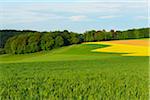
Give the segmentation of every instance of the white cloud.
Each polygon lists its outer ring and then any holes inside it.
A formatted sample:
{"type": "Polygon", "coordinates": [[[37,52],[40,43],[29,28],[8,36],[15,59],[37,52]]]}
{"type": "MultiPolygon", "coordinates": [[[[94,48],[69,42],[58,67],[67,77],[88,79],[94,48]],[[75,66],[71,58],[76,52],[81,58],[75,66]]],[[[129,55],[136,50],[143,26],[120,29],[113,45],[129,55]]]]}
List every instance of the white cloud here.
{"type": "Polygon", "coordinates": [[[82,21],[86,19],[87,17],[88,16],[80,15],[76,15],[78,16],[73,16],[69,17],[70,20],[75,21],[82,21]]]}
{"type": "Polygon", "coordinates": [[[30,12],[22,12],[18,11],[18,13],[1,13],[0,19],[3,19],[1,20],[0,21],[2,23],[7,23],[5,24],[10,23],[31,23],[43,21],[48,20],[57,20],[65,18],[64,17],[59,15],[53,14],[48,13],[50,14],[41,14],[30,12]]]}
{"type": "Polygon", "coordinates": [[[94,13],[107,12],[105,11],[110,12],[115,12],[119,10],[119,8],[123,5],[121,5],[118,3],[108,3],[104,2],[100,3],[93,2],[91,3],[87,2],[83,2],[79,3],[80,2],[72,3],[68,2],[64,3],[66,2],[58,3],[60,2],[56,3],[55,2],[51,3],[43,3],[45,2],[41,3],[38,2],[34,3],[30,3],[24,2],[26,3],[10,3],[0,4],[0,8],[1,8],[0,10],[5,9],[6,11],[9,10],[19,10],[24,12],[24,11],[41,12],[58,12],[75,13],[94,13]]]}
{"type": "Polygon", "coordinates": [[[4,5],[0,7],[0,23],[10,24],[15,23],[27,23],[38,22],[48,20],[54,20],[63,19],[64,17],[64,16],[56,14],[53,13],[49,11],[50,12],[43,12],[49,8],[45,8],[47,7],[43,8],[43,5],[39,6],[41,5],[38,5],[24,4],[23,6],[17,5],[17,6],[13,4],[11,6],[11,4],[9,5],[4,5]],[[40,10],[37,9],[41,8],[40,9],[40,10]]]}
{"type": "Polygon", "coordinates": [[[103,19],[110,19],[120,17],[118,16],[112,15],[109,15],[105,16],[101,16],[98,18],[103,19]]]}
{"type": "Polygon", "coordinates": [[[120,4],[116,3],[107,3],[103,2],[101,3],[97,3],[93,2],[93,3],[86,2],[83,2],[79,3],[60,3],[62,4],[58,3],[53,3],[51,6],[51,10],[58,12],[62,12],[73,13],[78,13],[82,14],[85,13],[83,14],[92,13],[103,13],[107,11],[108,13],[111,12],[117,12],[121,6],[120,4]]]}
{"type": "Polygon", "coordinates": [[[93,18],[98,15],[100,14],[104,15],[108,15],[110,16],[101,16],[98,18],[106,19],[113,18],[117,16],[111,16],[111,15],[121,13],[129,10],[136,11],[145,11],[147,3],[123,3],[115,2],[117,3],[111,2],[82,2],[78,3],[62,2],[63,3],[57,2],[48,3],[40,2],[42,3],[36,2],[28,2],[22,3],[16,2],[18,3],[6,3],[0,4],[0,15],[1,13],[0,20],[1,21],[0,23],[28,23],[40,21],[50,20],[60,20],[58,19],[68,20],[68,15],[69,17],[70,15],[69,19],[73,21],[79,21],[84,20],[88,17],[85,16],[92,16],[93,18]],[[74,15],[79,15],[77,16],[73,16],[74,15]]]}
{"type": "MultiPolygon", "coordinates": [[[[124,10],[125,9],[146,9],[147,5],[147,3],[140,3],[136,2],[134,3],[130,3],[126,2],[128,3],[112,2],[82,2],[78,3],[80,2],[72,3],[68,2],[64,3],[66,2],[58,3],[60,2],[56,3],[55,2],[49,3],[43,3],[45,2],[41,3],[37,2],[27,3],[28,2],[24,3],[12,3],[0,4],[0,9],[1,7],[0,11],[0,13],[2,8],[6,13],[8,9],[9,10],[19,10],[23,12],[25,11],[40,12],[38,13],[44,12],[48,13],[49,12],[58,12],[75,13],[83,13],[81,14],[86,13],[113,13],[124,10]]],[[[16,13],[18,12],[13,12],[16,13]]]]}

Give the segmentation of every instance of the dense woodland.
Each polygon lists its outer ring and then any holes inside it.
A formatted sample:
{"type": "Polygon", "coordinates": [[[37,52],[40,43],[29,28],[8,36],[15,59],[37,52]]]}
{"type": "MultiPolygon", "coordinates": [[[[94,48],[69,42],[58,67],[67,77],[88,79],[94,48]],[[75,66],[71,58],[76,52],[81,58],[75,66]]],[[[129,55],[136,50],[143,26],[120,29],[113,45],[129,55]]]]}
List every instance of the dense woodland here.
{"type": "Polygon", "coordinates": [[[81,34],[73,32],[69,32],[68,30],[60,31],[46,32],[42,32],[27,30],[20,31],[18,30],[0,30],[0,39],[1,37],[0,46],[0,52],[1,54],[6,53],[15,54],[19,54],[32,53],[40,51],[45,51],[60,47],[74,44],[78,44],[84,42],[100,41],[113,40],[133,39],[145,38],[149,38],[149,30],[150,28],[143,28],[139,29],[132,29],[124,31],[117,31],[113,30],[109,31],[101,30],[95,31],[97,30],[86,31],[85,33],[81,34]]]}

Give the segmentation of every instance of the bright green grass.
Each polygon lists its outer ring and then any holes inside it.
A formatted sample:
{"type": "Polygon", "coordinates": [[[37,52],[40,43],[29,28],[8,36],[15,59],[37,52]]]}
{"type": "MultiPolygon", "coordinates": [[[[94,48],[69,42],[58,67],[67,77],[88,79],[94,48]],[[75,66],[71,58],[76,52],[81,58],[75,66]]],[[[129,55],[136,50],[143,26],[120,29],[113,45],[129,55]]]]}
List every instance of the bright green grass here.
{"type": "Polygon", "coordinates": [[[74,45],[57,49],[47,52],[43,52],[30,54],[20,55],[4,55],[0,56],[1,61],[0,68],[1,73],[0,74],[0,99],[5,100],[11,99],[22,100],[49,100],[53,100],[57,99],[62,100],[68,100],[72,99],[77,100],[133,100],[148,100],[148,61],[149,61],[148,57],[123,57],[118,54],[94,53],[89,51],[101,47],[106,47],[103,45],[88,45],[82,44],[80,45],[74,45]]]}
{"type": "Polygon", "coordinates": [[[48,52],[41,52],[30,54],[13,55],[1,55],[0,58],[0,63],[8,63],[25,62],[31,62],[48,61],[60,61],[77,60],[86,60],[97,59],[101,59],[106,58],[117,54],[110,54],[112,55],[105,53],[94,53],[90,51],[97,48],[106,47],[106,45],[102,45],[88,44],[81,44],[79,45],[74,45],[66,47],[64,47],[57,49],[52,50],[48,52]]]}

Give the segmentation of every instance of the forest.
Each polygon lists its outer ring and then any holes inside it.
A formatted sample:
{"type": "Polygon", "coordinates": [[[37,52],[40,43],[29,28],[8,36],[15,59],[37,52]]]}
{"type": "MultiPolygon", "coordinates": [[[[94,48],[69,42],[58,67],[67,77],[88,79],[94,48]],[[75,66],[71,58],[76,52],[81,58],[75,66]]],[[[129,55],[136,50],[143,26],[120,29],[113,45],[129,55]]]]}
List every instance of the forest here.
{"type": "Polygon", "coordinates": [[[102,41],[117,40],[133,39],[148,38],[150,37],[149,34],[149,30],[150,28],[141,28],[139,29],[131,29],[123,31],[113,30],[108,31],[104,30],[93,30],[82,33],[71,32],[67,30],[61,31],[40,32],[36,31],[28,30],[0,30],[0,35],[1,39],[0,44],[0,54],[8,53],[9,54],[19,54],[32,53],[40,51],[45,51],[60,47],[74,44],[78,44],[84,42],[102,41]]]}

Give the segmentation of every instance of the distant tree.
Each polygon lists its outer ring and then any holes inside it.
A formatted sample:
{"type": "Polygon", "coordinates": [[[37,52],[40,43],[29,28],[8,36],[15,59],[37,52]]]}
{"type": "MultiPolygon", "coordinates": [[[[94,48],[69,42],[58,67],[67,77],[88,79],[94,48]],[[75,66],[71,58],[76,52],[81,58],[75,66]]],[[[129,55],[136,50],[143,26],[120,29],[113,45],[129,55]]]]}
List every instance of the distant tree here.
{"type": "Polygon", "coordinates": [[[149,38],[150,36],[150,28],[143,28],[142,31],[143,35],[144,33],[144,38],[149,38]]]}
{"type": "Polygon", "coordinates": [[[16,45],[17,43],[16,52],[17,54],[21,54],[26,53],[26,48],[27,40],[28,38],[26,34],[20,34],[22,35],[18,35],[17,39],[16,37],[16,43],[17,41],[16,45]]]}
{"type": "MultiPolygon", "coordinates": [[[[144,38],[144,34],[145,35],[143,31],[143,29],[140,29],[138,30],[139,34],[139,38],[144,38]]],[[[148,31],[148,33],[149,33],[149,32],[148,31]]]]}
{"type": "Polygon", "coordinates": [[[117,32],[116,34],[115,30],[112,30],[110,31],[112,35],[112,39],[115,40],[117,40],[117,32]]]}
{"type": "Polygon", "coordinates": [[[54,40],[51,33],[46,33],[42,35],[41,40],[41,49],[44,50],[51,50],[54,46],[54,40]]]}
{"type": "Polygon", "coordinates": [[[101,31],[106,32],[106,30],[104,29],[101,31]]]}
{"type": "Polygon", "coordinates": [[[105,36],[104,40],[112,40],[112,36],[111,32],[104,32],[104,38],[105,36]]]}
{"type": "Polygon", "coordinates": [[[13,39],[11,38],[9,38],[6,42],[4,49],[6,53],[11,53],[12,51],[11,47],[11,43],[13,39]]]}
{"type": "Polygon", "coordinates": [[[120,38],[121,37],[120,39],[128,39],[129,38],[128,31],[122,31],[121,34],[120,38]]]}
{"type": "Polygon", "coordinates": [[[94,37],[95,41],[99,41],[104,40],[104,32],[102,31],[97,31],[94,35],[94,37]]]}
{"type": "Polygon", "coordinates": [[[79,35],[80,37],[80,35],[76,33],[71,32],[69,41],[71,45],[72,44],[78,44],[80,41],[79,35]]]}
{"type": "Polygon", "coordinates": [[[70,36],[70,32],[68,30],[64,30],[61,34],[62,38],[63,36],[64,41],[64,45],[70,45],[70,41],[69,41],[71,37],[70,36]]]}
{"type": "Polygon", "coordinates": [[[97,32],[94,30],[90,31],[88,31],[84,33],[84,41],[89,42],[95,41],[94,36],[94,34],[97,32]]]}
{"type": "Polygon", "coordinates": [[[139,31],[135,29],[136,30],[133,30],[134,37],[132,37],[136,39],[140,38],[140,32],[139,31]]]}
{"type": "Polygon", "coordinates": [[[22,32],[21,31],[13,30],[0,30],[0,48],[4,48],[6,42],[9,38],[14,36],[17,35],[21,34],[22,32]]]}
{"type": "Polygon", "coordinates": [[[25,34],[32,33],[36,33],[36,31],[28,30],[22,30],[24,31],[18,30],[0,30],[0,48],[4,48],[4,46],[7,40],[11,37],[15,36],[16,35],[25,34]]]}
{"type": "Polygon", "coordinates": [[[130,30],[126,31],[127,33],[125,34],[128,34],[128,39],[134,39],[135,36],[134,31],[135,30],[130,30]]]}
{"type": "Polygon", "coordinates": [[[16,40],[17,36],[15,36],[10,38],[9,38],[6,43],[5,46],[5,52],[7,53],[16,54],[17,47],[17,43],[16,40]]]}
{"type": "Polygon", "coordinates": [[[39,33],[29,33],[28,36],[29,37],[27,43],[27,47],[26,52],[30,53],[39,51],[40,49],[40,39],[41,41],[40,37],[41,39],[41,34],[39,33]]]}
{"type": "Polygon", "coordinates": [[[80,40],[79,44],[80,43],[84,42],[84,38],[83,34],[79,34],[79,42],[80,40]]]}
{"type": "Polygon", "coordinates": [[[55,47],[60,47],[64,45],[64,38],[63,40],[62,36],[57,36],[55,39],[55,47]]]}

